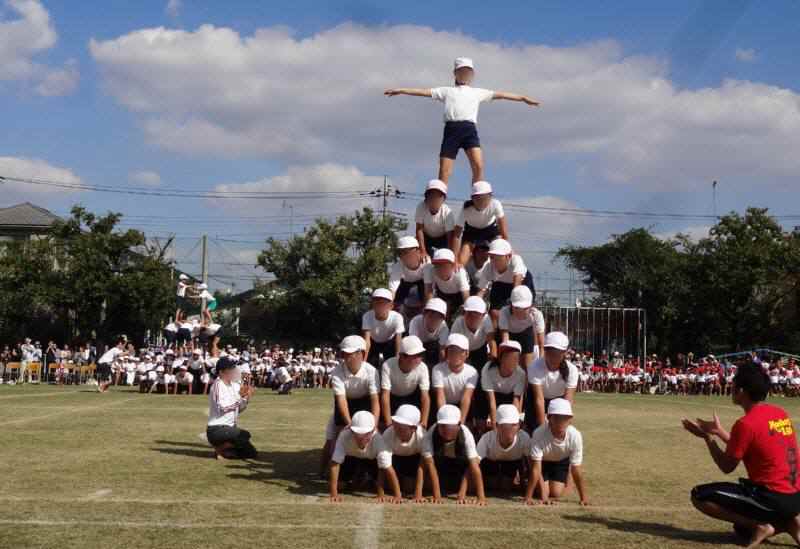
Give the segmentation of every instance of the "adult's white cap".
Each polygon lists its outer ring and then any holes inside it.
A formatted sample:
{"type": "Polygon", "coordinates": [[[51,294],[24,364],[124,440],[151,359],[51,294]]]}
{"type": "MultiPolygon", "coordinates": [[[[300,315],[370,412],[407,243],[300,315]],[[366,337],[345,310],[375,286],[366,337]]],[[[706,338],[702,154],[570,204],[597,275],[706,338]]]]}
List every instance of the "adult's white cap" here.
{"type": "Polygon", "coordinates": [[[554,331],[556,332],[551,332],[546,335],[545,339],[544,348],[553,348],[562,351],[568,350],[569,346],[569,340],[566,334],[562,332],[554,331]]]}
{"type": "Polygon", "coordinates": [[[511,245],[507,240],[500,238],[494,240],[490,243],[489,250],[489,255],[497,255],[504,256],[512,254],[512,249],[511,245]]]}
{"type": "Polygon", "coordinates": [[[452,250],[445,248],[440,248],[435,251],[433,258],[433,263],[455,263],[455,256],[452,250]]]}
{"type": "Polygon", "coordinates": [[[405,404],[398,407],[395,414],[391,417],[393,422],[414,427],[420,424],[421,412],[416,406],[409,404],[405,404]]]}
{"type": "Polygon", "coordinates": [[[445,301],[439,298],[431,298],[426,304],[424,310],[436,312],[442,315],[442,316],[446,316],[447,312],[447,305],[445,301]]]}
{"type": "Polygon", "coordinates": [[[493,192],[492,187],[490,183],[486,181],[478,181],[473,183],[472,187],[471,196],[490,194],[493,192]]]}
{"type": "Polygon", "coordinates": [[[512,404],[504,404],[497,407],[497,412],[496,416],[497,420],[497,424],[518,424],[520,420],[520,414],[516,407],[512,404]]]}
{"type": "Polygon", "coordinates": [[[470,296],[464,303],[463,310],[466,312],[474,312],[482,314],[486,313],[487,308],[485,300],[477,296],[470,296]]]}
{"type": "Polygon", "coordinates": [[[180,274],[179,277],[180,280],[188,280],[189,277],[185,274],[180,274]]]}
{"type": "Polygon", "coordinates": [[[473,59],[466,57],[457,57],[454,62],[454,71],[465,67],[474,69],[473,59]]]}
{"type": "Polygon", "coordinates": [[[422,354],[425,352],[424,346],[419,337],[411,335],[413,336],[408,336],[402,339],[400,349],[400,353],[405,355],[414,356],[422,354]]]}
{"type": "Polygon", "coordinates": [[[516,341],[512,340],[508,340],[503,342],[499,344],[500,349],[504,349],[516,351],[521,353],[522,349],[520,343],[516,341]]]}
{"type": "Polygon", "coordinates": [[[527,286],[519,285],[514,288],[511,293],[511,303],[514,307],[523,308],[531,307],[533,302],[533,296],[531,290],[527,286]]]}
{"type": "Polygon", "coordinates": [[[355,413],[351,419],[350,430],[355,433],[360,434],[365,434],[373,432],[375,429],[376,424],[375,419],[372,413],[368,411],[363,410],[355,413]]]}
{"type": "Polygon", "coordinates": [[[466,351],[469,351],[469,341],[467,337],[461,334],[456,333],[454,334],[450,334],[448,337],[446,346],[449,347],[454,346],[466,351]]]}
{"type": "Polygon", "coordinates": [[[398,239],[397,249],[403,249],[418,248],[419,244],[418,240],[412,236],[403,236],[398,239]]]}
{"type": "Polygon", "coordinates": [[[372,294],[372,299],[384,299],[392,302],[393,297],[391,291],[385,288],[379,288],[374,290],[372,294]]]}
{"type": "Polygon", "coordinates": [[[454,405],[450,404],[446,404],[439,409],[437,413],[437,423],[444,425],[457,425],[460,423],[461,415],[460,409],[454,405]]]}
{"type": "Polygon", "coordinates": [[[352,335],[344,338],[341,343],[340,346],[341,351],[347,353],[353,353],[359,351],[366,351],[366,342],[361,336],[357,335],[352,335]]]}
{"type": "Polygon", "coordinates": [[[571,403],[567,399],[561,398],[557,398],[550,401],[547,412],[548,416],[549,415],[573,416],[573,412],[571,403]]]}
{"type": "Polygon", "coordinates": [[[448,187],[446,183],[438,179],[433,179],[428,182],[426,188],[426,192],[428,191],[435,190],[440,192],[446,196],[448,187]]]}

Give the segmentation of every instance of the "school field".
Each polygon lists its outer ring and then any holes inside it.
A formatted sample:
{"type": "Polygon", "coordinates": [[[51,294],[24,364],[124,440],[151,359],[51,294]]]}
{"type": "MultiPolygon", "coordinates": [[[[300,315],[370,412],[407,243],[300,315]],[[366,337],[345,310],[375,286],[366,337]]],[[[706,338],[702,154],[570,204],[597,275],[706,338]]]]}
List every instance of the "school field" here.
{"type": "MultiPolygon", "coordinates": [[[[404,504],[400,506],[374,505],[367,496],[347,496],[343,505],[328,504],[325,483],[317,479],[319,448],[332,399],[328,391],[300,391],[286,398],[261,389],[242,418],[242,426],[250,430],[261,455],[256,462],[216,462],[204,440],[206,400],[203,396],[140,395],[134,388],[113,388],[109,394],[98,394],[87,387],[0,387],[0,413],[5,419],[0,438],[3,472],[0,476],[0,548],[153,548],[394,547],[398,548],[591,547],[733,547],[736,541],[728,527],[703,518],[689,505],[688,492],[693,484],[723,478],[714,468],[702,442],[680,429],[680,417],[710,416],[715,409],[727,425],[739,414],[727,399],[711,398],[579,394],[576,424],[584,433],[586,474],[593,506],[580,509],[574,495],[557,508],[525,508],[518,497],[512,500],[491,499],[488,508],[404,504]]],[[[800,400],[777,399],[795,418],[800,410],[800,400]]],[[[776,546],[789,546],[788,536],[773,539],[776,546]]]]}

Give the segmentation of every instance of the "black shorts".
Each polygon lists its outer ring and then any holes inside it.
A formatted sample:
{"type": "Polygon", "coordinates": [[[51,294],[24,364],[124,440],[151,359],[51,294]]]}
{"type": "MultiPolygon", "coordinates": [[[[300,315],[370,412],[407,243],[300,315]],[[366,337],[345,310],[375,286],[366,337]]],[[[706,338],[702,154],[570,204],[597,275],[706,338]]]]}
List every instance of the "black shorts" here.
{"type": "Polygon", "coordinates": [[[392,458],[392,466],[399,477],[403,477],[416,478],[418,468],[421,462],[421,455],[417,454],[409,456],[399,456],[393,453],[392,458]]]}
{"type": "Polygon", "coordinates": [[[375,367],[380,371],[383,362],[395,356],[396,352],[395,338],[393,337],[384,342],[371,341],[369,352],[367,356],[367,362],[375,367]],[[384,356],[381,361],[380,355],[384,356]]]}
{"type": "MultiPolygon", "coordinates": [[[[536,419],[533,390],[530,383],[528,383],[526,389],[524,404],[524,415],[525,413],[524,426],[527,433],[532,436],[534,431],[539,427],[536,419]]],[[[544,399],[544,404],[545,418],[551,399],[544,399]]]]}
{"type": "Polygon", "coordinates": [[[177,335],[177,341],[180,343],[186,343],[192,340],[192,331],[184,328],[179,328],[177,335]]]}
{"type": "Polygon", "coordinates": [[[566,458],[560,461],[542,461],[542,477],[544,481],[554,481],[566,484],[570,467],[570,458],[566,458]]]}
{"type": "Polygon", "coordinates": [[[377,482],[378,467],[376,459],[367,459],[357,458],[350,456],[346,456],[344,462],[340,465],[339,480],[344,482],[355,480],[364,475],[373,482],[377,482]]]}
{"type": "Polygon", "coordinates": [[[182,296],[176,296],[176,304],[177,308],[186,311],[190,305],[189,301],[186,297],[182,296]]]}
{"type": "Polygon", "coordinates": [[[481,472],[485,476],[500,476],[513,479],[519,474],[522,479],[525,479],[525,459],[521,459],[513,461],[496,461],[488,459],[482,459],[480,463],[481,472]]]}
{"type": "Polygon", "coordinates": [[[167,329],[163,330],[163,335],[168,344],[171,344],[175,342],[177,337],[177,333],[176,331],[166,330],[167,329]]]}
{"type": "MultiPolygon", "coordinates": [[[[491,288],[489,300],[490,302],[490,309],[494,310],[498,310],[509,304],[512,291],[514,287],[512,283],[502,282],[493,282],[491,288]]],[[[530,289],[534,299],[536,296],[535,288],[532,275],[530,271],[527,271],[522,283],[530,289]]]]}
{"type": "Polygon", "coordinates": [[[456,159],[459,149],[463,148],[465,151],[471,148],[480,147],[480,141],[477,130],[476,124],[470,121],[452,121],[445,123],[443,137],[440,150],[440,157],[452,159],[456,159]]]}
{"type": "Polygon", "coordinates": [[[111,376],[111,365],[107,363],[100,363],[96,365],[96,376],[99,381],[106,381],[110,380],[111,376]]]}
{"type": "Polygon", "coordinates": [[[439,341],[438,340],[429,341],[422,344],[425,349],[424,359],[425,363],[429,368],[429,374],[432,374],[433,367],[441,362],[440,357],[441,347],[439,341]]]}
{"type": "MultiPolygon", "coordinates": [[[[360,398],[347,399],[348,411],[351,418],[357,411],[367,411],[371,412],[371,398],[369,394],[360,398]]],[[[337,426],[345,426],[346,423],[340,413],[339,409],[334,399],[334,424],[337,426]]]]}
{"type": "Polygon", "coordinates": [[[438,475],[441,493],[444,495],[450,493],[457,492],[460,486],[461,481],[468,467],[468,461],[465,459],[451,458],[442,456],[434,455],[434,460],[438,475]]]}
{"type": "Polygon", "coordinates": [[[486,344],[474,350],[471,350],[469,354],[466,362],[475,368],[476,370],[481,371],[488,361],[488,348],[486,344]]]}
{"type": "Polygon", "coordinates": [[[464,304],[464,300],[463,295],[459,292],[449,294],[441,292],[436,287],[436,296],[444,301],[447,305],[448,317],[453,317],[454,313],[464,304]]]}
{"type": "Polygon", "coordinates": [[[474,244],[483,241],[491,242],[500,236],[499,229],[497,222],[495,222],[483,228],[476,228],[466,223],[463,229],[462,239],[462,243],[470,243],[474,244]]]}
{"type": "Polygon", "coordinates": [[[449,247],[448,236],[445,234],[439,237],[432,237],[426,234],[425,235],[425,248],[428,255],[432,258],[436,249],[444,249],[449,247]]]}
{"type": "Polygon", "coordinates": [[[400,284],[395,293],[395,297],[394,302],[396,306],[402,306],[413,288],[417,287],[417,293],[420,303],[423,303],[425,294],[424,287],[424,280],[420,279],[419,281],[413,282],[408,282],[404,280],[401,280],[400,284]]]}
{"type": "Polygon", "coordinates": [[[533,328],[532,326],[518,333],[508,333],[509,340],[518,342],[520,345],[522,354],[529,354],[534,352],[534,335],[533,328]]]}
{"type": "Polygon", "coordinates": [[[399,407],[406,404],[413,405],[421,410],[421,390],[418,386],[417,389],[408,395],[400,396],[390,393],[390,411],[393,416],[399,407]]]}
{"type": "Polygon", "coordinates": [[[771,524],[779,527],[800,513],[800,492],[792,494],[784,494],[771,491],[746,479],[740,479],[739,484],[726,482],[722,482],[699,485],[693,488],[691,494],[693,498],[701,502],[705,501],[714,503],[727,510],[756,521],[762,524],[771,524]]]}
{"type": "Polygon", "coordinates": [[[212,426],[208,426],[206,434],[208,442],[213,446],[219,446],[225,443],[233,443],[233,448],[232,455],[241,459],[255,458],[257,454],[257,451],[250,442],[251,434],[245,430],[225,425],[216,425],[212,426]]]}

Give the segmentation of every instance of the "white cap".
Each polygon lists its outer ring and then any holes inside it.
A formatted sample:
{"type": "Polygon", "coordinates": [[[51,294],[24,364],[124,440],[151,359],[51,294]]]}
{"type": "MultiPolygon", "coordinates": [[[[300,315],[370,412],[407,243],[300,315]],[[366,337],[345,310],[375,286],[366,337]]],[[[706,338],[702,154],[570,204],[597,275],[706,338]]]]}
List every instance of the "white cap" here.
{"type": "Polygon", "coordinates": [[[198,289],[205,290],[208,288],[208,285],[204,283],[202,283],[198,285],[198,289]]]}
{"type": "Polygon", "coordinates": [[[180,280],[188,280],[189,277],[185,274],[180,274],[179,277],[180,280]]]}
{"type": "Polygon", "coordinates": [[[442,316],[446,316],[447,312],[447,305],[445,301],[439,298],[431,298],[426,304],[424,310],[427,311],[433,311],[438,313],[442,315],[442,316]]]}
{"type": "Polygon", "coordinates": [[[511,293],[511,303],[514,307],[523,308],[527,308],[532,306],[533,300],[532,292],[527,286],[519,285],[514,288],[511,293]]]}
{"type": "Polygon", "coordinates": [[[522,351],[521,345],[517,341],[510,340],[503,342],[498,346],[502,349],[504,348],[507,349],[514,350],[521,353],[522,351]]]}
{"type": "Polygon", "coordinates": [[[392,422],[410,426],[415,426],[419,425],[421,417],[421,412],[416,406],[409,404],[405,404],[398,407],[395,414],[392,417],[392,422]]]}
{"type": "Polygon", "coordinates": [[[405,355],[414,356],[422,354],[426,351],[419,337],[415,336],[408,336],[402,339],[400,349],[400,353],[405,355]]]}
{"type": "Polygon", "coordinates": [[[368,411],[363,410],[355,413],[351,419],[350,430],[355,433],[360,434],[365,434],[373,432],[375,429],[376,424],[375,419],[372,413],[368,411]]]}
{"type": "Polygon", "coordinates": [[[497,407],[496,414],[496,422],[498,425],[503,424],[518,424],[520,420],[520,414],[516,407],[512,404],[504,404],[497,407]]]}
{"type": "Polygon", "coordinates": [[[493,191],[490,183],[486,181],[478,181],[474,183],[473,182],[472,187],[471,196],[482,195],[487,194],[491,194],[493,191]]]}
{"type": "Polygon", "coordinates": [[[457,57],[454,62],[454,71],[459,69],[465,67],[474,69],[473,61],[471,58],[463,57],[457,57]]]}
{"type": "Polygon", "coordinates": [[[400,238],[399,237],[397,245],[397,249],[401,249],[418,248],[419,244],[418,240],[412,236],[404,236],[400,238]]]}
{"type": "Polygon", "coordinates": [[[433,258],[433,263],[442,262],[455,263],[455,256],[452,250],[445,248],[440,248],[435,251],[433,258]]]}
{"type": "Polygon", "coordinates": [[[460,409],[456,406],[451,404],[446,404],[439,409],[437,413],[437,423],[444,425],[457,425],[460,423],[461,415],[460,409]]]}
{"type": "Polygon", "coordinates": [[[428,182],[426,188],[426,192],[432,190],[436,190],[442,193],[446,196],[448,187],[446,183],[438,179],[433,179],[428,182]]]}
{"type": "Polygon", "coordinates": [[[490,244],[488,253],[491,255],[500,255],[504,256],[512,254],[512,248],[510,244],[507,240],[500,238],[493,240],[490,244]]]}
{"type": "Polygon", "coordinates": [[[384,299],[390,301],[394,300],[391,291],[385,288],[379,288],[374,290],[372,294],[372,299],[384,299]]]}
{"type": "Polygon", "coordinates": [[[446,347],[454,346],[466,351],[469,351],[469,341],[467,337],[461,334],[455,333],[451,333],[448,337],[446,347]]]}
{"type": "Polygon", "coordinates": [[[464,302],[463,309],[466,312],[474,312],[482,314],[485,314],[487,309],[485,300],[477,296],[471,296],[464,302]]]}
{"type": "Polygon", "coordinates": [[[366,343],[364,339],[360,336],[356,335],[352,335],[344,338],[341,343],[340,346],[341,351],[348,353],[353,353],[359,351],[366,351],[366,343]]]}
{"type": "Polygon", "coordinates": [[[552,415],[573,416],[572,406],[570,402],[563,398],[557,398],[550,401],[547,412],[548,415],[552,415]]]}
{"type": "Polygon", "coordinates": [[[544,348],[553,348],[562,351],[566,351],[569,346],[569,340],[567,336],[563,332],[555,332],[551,332],[546,335],[545,339],[544,348]]]}

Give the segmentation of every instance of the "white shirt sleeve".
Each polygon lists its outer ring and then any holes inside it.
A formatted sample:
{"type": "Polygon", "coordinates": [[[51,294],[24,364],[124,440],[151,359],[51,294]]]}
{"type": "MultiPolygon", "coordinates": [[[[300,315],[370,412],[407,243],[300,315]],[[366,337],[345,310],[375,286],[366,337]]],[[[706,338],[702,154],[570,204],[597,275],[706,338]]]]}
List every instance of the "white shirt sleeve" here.
{"type": "Polygon", "coordinates": [[[388,469],[392,464],[392,453],[387,447],[380,433],[375,432],[371,441],[375,455],[377,460],[377,464],[380,469],[388,469]]]}
{"type": "Polygon", "coordinates": [[[493,271],[491,264],[491,261],[487,260],[487,262],[476,272],[477,285],[479,289],[484,290],[488,289],[489,285],[490,285],[493,271]]]}
{"type": "Polygon", "coordinates": [[[470,292],[470,284],[466,269],[461,268],[452,276],[456,276],[458,281],[458,290],[461,292],[470,292]]]}
{"type": "Polygon", "coordinates": [[[455,226],[463,228],[465,227],[465,217],[464,208],[462,204],[462,207],[459,212],[458,216],[456,217],[455,226]]]}
{"type": "Polygon", "coordinates": [[[430,391],[430,382],[427,365],[424,363],[420,363],[417,367],[418,370],[420,370],[420,376],[419,389],[422,391],[430,391]]]}
{"type": "Polygon", "coordinates": [[[391,390],[391,384],[390,367],[389,360],[385,360],[381,368],[381,389],[386,390],[391,390]]]}
{"type": "Polygon", "coordinates": [[[362,331],[371,331],[374,327],[374,316],[370,314],[372,311],[368,311],[362,315],[362,331]]]}
{"type": "Polygon", "coordinates": [[[569,372],[567,376],[566,385],[567,389],[572,389],[577,388],[578,380],[579,376],[577,368],[573,363],[567,362],[568,366],[569,372]]]}
{"type": "Polygon", "coordinates": [[[475,389],[479,382],[479,375],[476,369],[472,367],[472,371],[466,382],[465,389],[475,389]]]}
{"type": "Polygon", "coordinates": [[[424,437],[422,443],[422,449],[421,454],[423,458],[429,458],[433,456],[433,430],[437,428],[435,424],[429,428],[424,437]]]}
{"type": "Polygon", "coordinates": [[[395,294],[400,285],[402,278],[402,267],[398,261],[391,266],[388,285],[388,289],[394,294],[395,294]]]}
{"type": "Polygon", "coordinates": [[[540,385],[540,386],[544,384],[544,378],[540,370],[537,366],[538,360],[528,366],[528,382],[533,385],[540,385]]]}
{"type": "Polygon", "coordinates": [[[507,305],[501,309],[498,320],[498,329],[502,331],[509,331],[509,321],[510,311],[507,305]]]}
{"type": "Polygon", "coordinates": [[[431,385],[434,388],[444,388],[444,380],[440,369],[435,367],[434,367],[432,372],[431,385]]]}
{"type": "Polygon", "coordinates": [[[531,312],[533,319],[533,328],[535,334],[543,334],[545,331],[545,321],[542,313],[538,308],[533,308],[531,312]]]}
{"type": "Polygon", "coordinates": [[[443,321],[443,324],[440,330],[439,336],[438,341],[439,339],[439,344],[441,348],[445,348],[447,341],[449,337],[450,330],[443,321]]]}
{"type": "Polygon", "coordinates": [[[478,454],[474,437],[467,427],[462,425],[461,428],[464,435],[464,443],[466,456],[468,460],[476,459],[480,459],[480,456],[478,454]]]}
{"type": "Polygon", "coordinates": [[[331,379],[331,385],[335,396],[342,396],[346,395],[346,391],[343,379],[335,372],[331,379]]]}
{"type": "Polygon", "coordinates": [[[424,224],[424,209],[426,206],[424,200],[419,203],[415,211],[415,223],[420,224],[424,224]]]}
{"type": "Polygon", "coordinates": [[[494,214],[497,219],[501,219],[505,217],[504,210],[501,202],[497,199],[493,199],[492,204],[494,210],[494,214]]]}
{"type": "Polygon", "coordinates": [[[518,380],[513,387],[513,394],[517,396],[522,396],[525,391],[526,381],[525,371],[520,368],[517,372],[518,376],[518,380]]]}
{"type": "Polygon", "coordinates": [[[477,445],[476,450],[480,459],[487,459],[489,452],[489,438],[493,435],[493,431],[488,431],[482,435],[477,445]]]}
{"type": "Polygon", "coordinates": [[[399,334],[402,335],[405,331],[405,324],[404,317],[398,312],[393,311],[395,318],[395,336],[399,334]]]}
{"type": "Polygon", "coordinates": [[[542,442],[538,436],[535,430],[530,442],[530,450],[529,455],[533,461],[542,461],[544,453],[543,448],[542,442]]]}
{"type": "Polygon", "coordinates": [[[579,431],[575,430],[575,435],[573,439],[574,443],[570,457],[570,465],[578,466],[582,465],[583,452],[582,443],[582,436],[579,431]]]}
{"type": "Polygon", "coordinates": [[[370,373],[370,377],[368,387],[368,391],[369,395],[375,395],[379,393],[379,377],[378,370],[373,367],[370,373]]]}
{"type": "Polygon", "coordinates": [[[521,256],[515,254],[512,256],[510,268],[515,276],[525,276],[528,270],[521,256]]]}
{"type": "Polygon", "coordinates": [[[494,392],[494,388],[491,382],[490,372],[491,368],[487,365],[485,365],[481,373],[481,387],[484,392],[494,392]]]}
{"type": "Polygon", "coordinates": [[[430,89],[432,99],[438,101],[444,101],[446,97],[447,93],[447,87],[438,87],[430,89]]]}
{"type": "Polygon", "coordinates": [[[493,100],[494,90],[484,89],[480,88],[476,88],[477,95],[480,102],[484,102],[493,100]]]}
{"type": "Polygon", "coordinates": [[[446,233],[454,231],[455,223],[455,215],[452,210],[448,209],[447,213],[445,217],[445,229],[446,233]]]}
{"type": "Polygon", "coordinates": [[[346,457],[346,441],[345,439],[350,437],[349,430],[346,429],[341,431],[337,439],[332,457],[332,461],[339,464],[343,463],[346,457]]]}
{"type": "Polygon", "coordinates": [[[433,285],[434,269],[433,263],[425,265],[423,269],[423,278],[424,284],[429,285],[433,285]]]}

